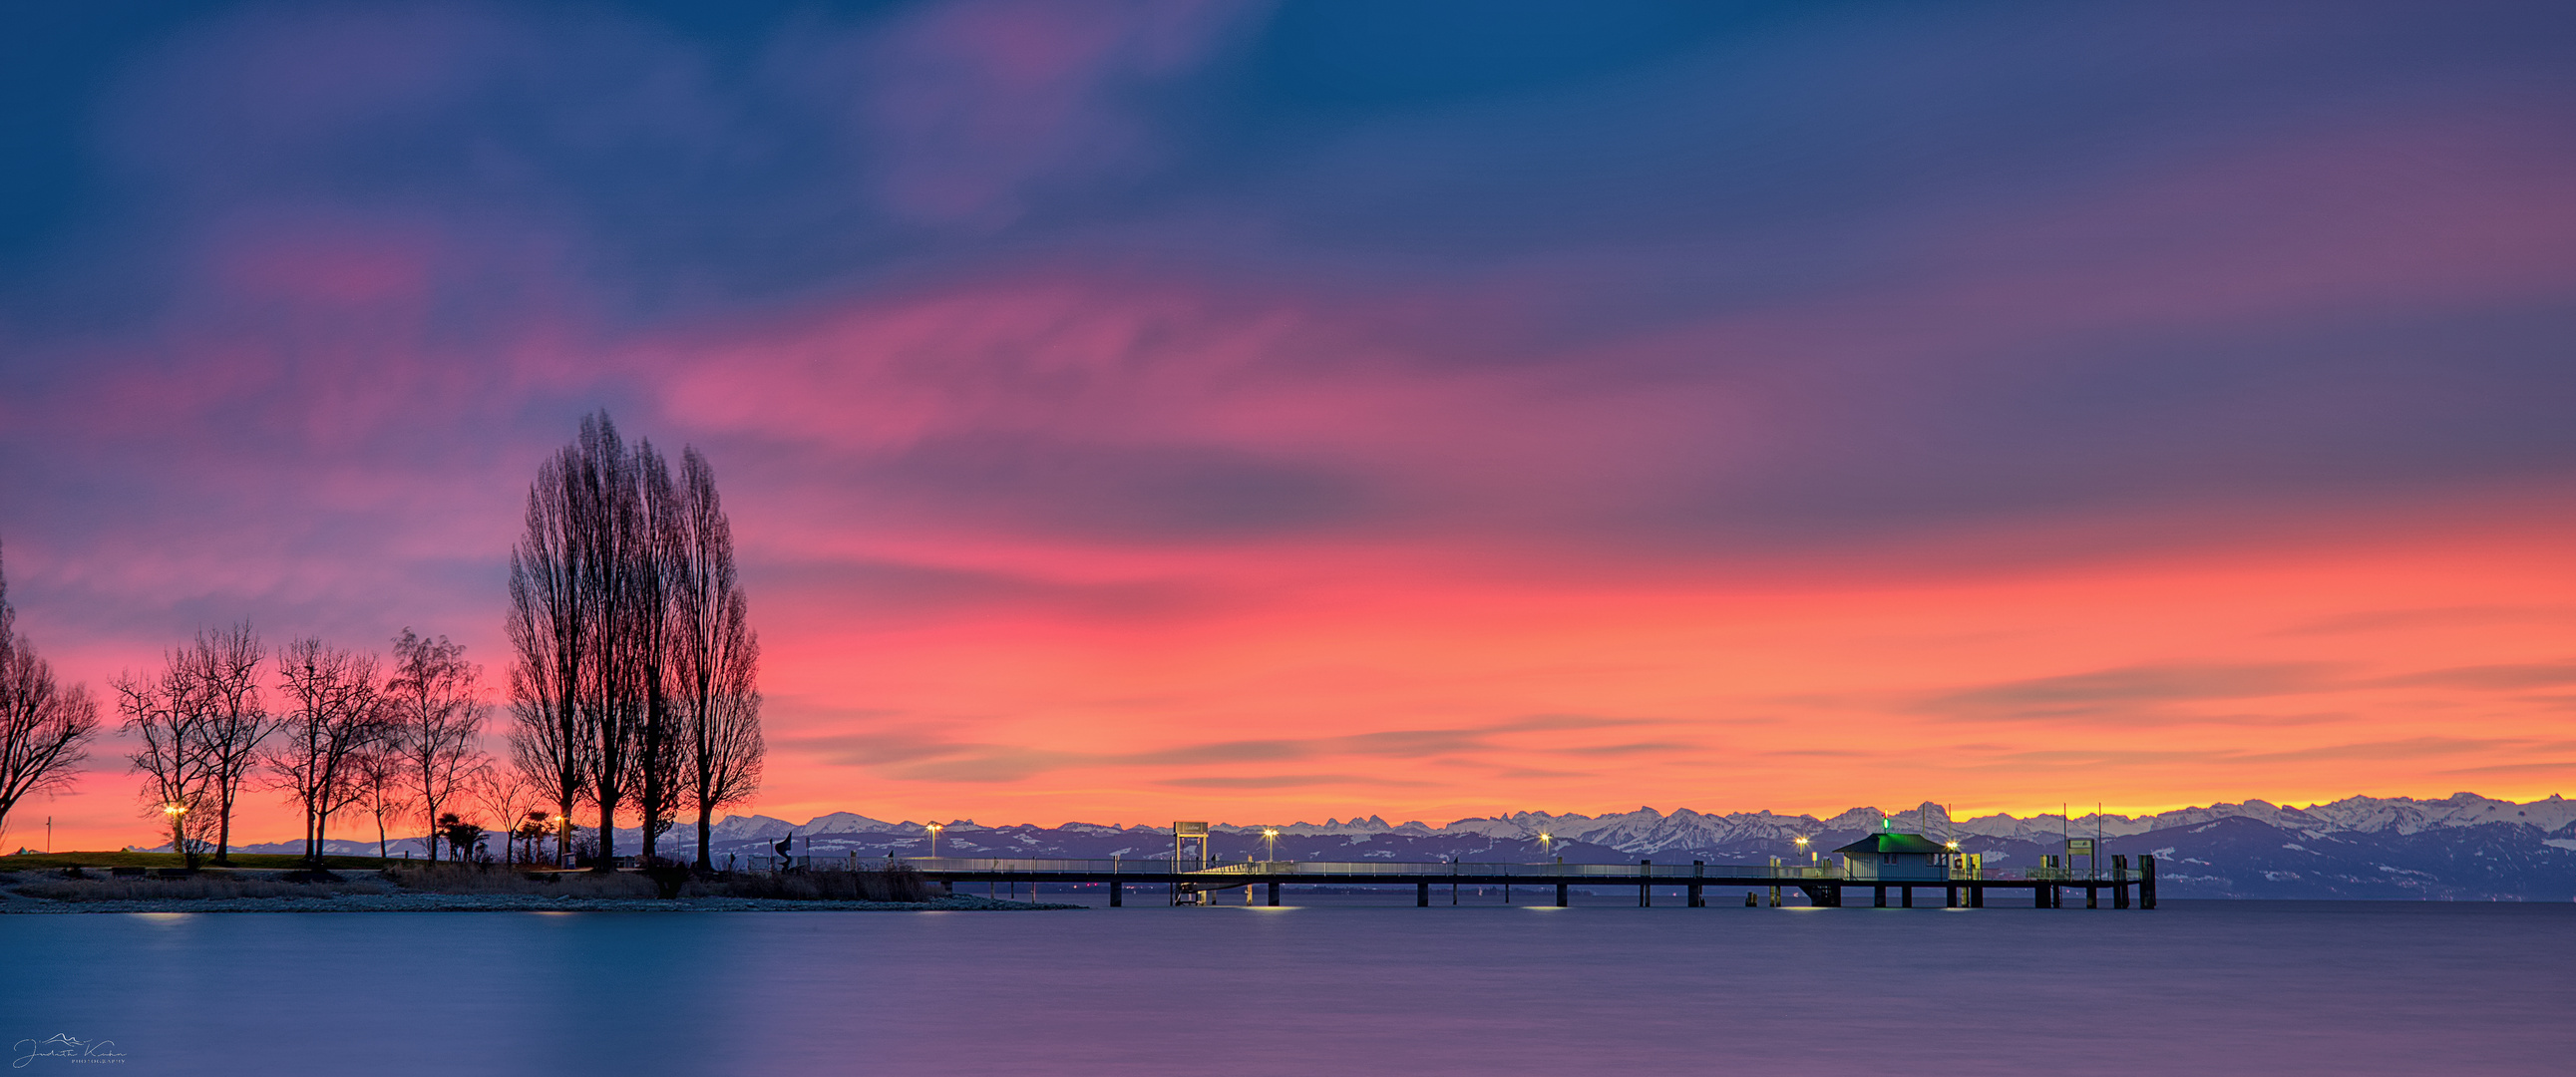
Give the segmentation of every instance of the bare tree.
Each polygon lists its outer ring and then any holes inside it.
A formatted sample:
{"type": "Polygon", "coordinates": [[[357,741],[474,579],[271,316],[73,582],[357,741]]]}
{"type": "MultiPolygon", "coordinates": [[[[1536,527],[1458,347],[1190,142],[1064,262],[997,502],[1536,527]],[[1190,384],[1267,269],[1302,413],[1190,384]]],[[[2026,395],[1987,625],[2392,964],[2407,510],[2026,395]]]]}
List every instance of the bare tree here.
{"type": "Polygon", "coordinates": [[[581,592],[594,625],[583,702],[591,745],[589,795],[599,813],[597,870],[613,870],[615,859],[615,815],[634,789],[637,743],[645,717],[646,693],[641,682],[644,656],[634,637],[641,623],[638,607],[651,593],[636,584],[635,576],[649,569],[649,540],[634,460],[604,413],[584,420],[577,443],[582,463],[575,486],[576,517],[585,524],[576,532],[585,545],[581,592]]]}
{"type": "Polygon", "coordinates": [[[512,727],[506,735],[510,746],[510,767],[539,791],[543,802],[557,806],[555,820],[559,828],[556,845],[558,867],[570,847],[573,807],[584,801],[584,777],[588,770],[584,756],[585,740],[564,738],[551,702],[542,697],[542,688],[525,683],[524,671],[515,663],[512,670],[512,727]]]}
{"type": "Polygon", "coordinates": [[[179,652],[170,654],[164,672],[154,675],[120,674],[113,683],[125,729],[140,742],[128,758],[133,769],[147,776],[142,792],[146,814],[160,816],[169,830],[174,851],[184,855],[188,866],[195,867],[207,835],[216,828],[211,812],[213,769],[206,756],[202,727],[207,715],[181,686],[179,652]]]}
{"type": "Polygon", "coordinates": [[[761,698],[757,689],[758,637],[748,628],[746,605],[737,574],[730,522],[722,507],[710,465],[695,448],[684,448],[670,630],[670,667],[684,744],[684,785],[696,809],[696,869],[712,872],[710,842],[714,810],[748,800],[761,781],[765,750],[760,723],[761,698]]]}
{"type": "Polygon", "coordinates": [[[209,780],[207,807],[215,811],[214,863],[229,864],[229,826],[243,781],[260,760],[261,747],[278,726],[277,719],[266,710],[258,683],[258,670],[266,654],[249,621],[223,629],[200,632],[173,662],[169,686],[182,697],[178,704],[198,713],[192,726],[209,780]]]}
{"type": "Polygon", "coordinates": [[[395,671],[388,687],[393,732],[390,743],[402,762],[407,796],[424,820],[429,859],[435,860],[441,834],[437,821],[445,808],[486,765],[478,748],[480,731],[491,710],[480,688],[481,667],[465,661],[464,648],[443,636],[427,640],[406,627],[394,641],[395,671]]]}
{"type": "Polygon", "coordinates": [[[630,785],[635,792],[643,854],[648,864],[658,858],[658,840],[676,821],[687,757],[670,681],[670,616],[682,567],[679,561],[682,507],[665,461],[647,439],[638,446],[634,458],[639,531],[624,585],[632,591],[626,610],[628,621],[616,635],[619,645],[630,651],[634,690],[641,695],[630,785]]]}
{"type": "Polygon", "coordinates": [[[516,767],[495,767],[479,772],[471,786],[475,804],[505,832],[504,861],[516,861],[513,843],[523,836],[522,831],[532,815],[541,820],[547,815],[540,809],[546,798],[545,790],[516,767]]]}
{"type": "Polygon", "coordinates": [[[512,548],[507,628],[515,652],[510,677],[512,711],[517,722],[511,737],[514,762],[554,798],[566,831],[558,846],[559,857],[568,852],[571,817],[585,796],[592,769],[589,713],[582,705],[597,630],[584,589],[591,543],[584,538],[583,475],[592,469],[584,442],[575,442],[542,464],[528,496],[524,535],[512,548]]]}
{"type": "Polygon", "coordinates": [[[565,816],[584,798],[600,812],[599,867],[613,868],[615,815],[634,790],[638,775],[637,744],[652,702],[645,678],[652,667],[633,637],[649,623],[636,607],[654,593],[636,582],[637,574],[653,571],[653,544],[639,483],[637,457],[629,453],[609,418],[603,413],[584,418],[576,440],[543,464],[530,494],[526,533],[513,551],[511,632],[518,664],[511,679],[517,708],[549,707],[549,728],[535,733],[525,746],[567,770],[545,784],[557,790],[565,816]]]}
{"type": "Polygon", "coordinates": [[[15,634],[14,611],[7,602],[5,573],[0,571],[0,833],[5,833],[9,811],[27,794],[61,788],[71,780],[73,768],[87,757],[86,746],[99,727],[98,706],[84,684],[62,689],[50,665],[41,659],[29,642],[15,634]]]}
{"type": "Polygon", "coordinates": [[[549,791],[566,818],[584,801],[599,811],[601,865],[613,863],[616,813],[629,804],[639,809],[644,857],[659,857],[659,840],[686,807],[700,816],[699,867],[710,867],[707,848],[713,809],[745,799],[758,784],[762,750],[758,725],[757,642],[747,627],[729,531],[703,456],[686,449],[682,482],[674,485],[667,463],[648,441],[628,449],[605,412],[583,418],[577,438],[542,464],[530,491],[525,532],[512,551],[510,632],[516,653],[511,675],[514,761],[549,791]]]}
{"type": "Polygon", "coordinates": [[[372,817],[379,832],[379,860],[384,861],[388,855],[388,822],[404,818],[413,805],[404,782],[408,772],[398,746],[390,736],[358,754],[351,761],[360,793],[358,802],[372,817]]]}
{"type": "Polygon", "coordinates": [[[323,868],[329,818],[363,796],[354,759],[388,735],[383,685],[374,656],[329,647],[316,637],[293,641],[277,655],[281,690],[289,706],[278,743],[265,754],[273,785],[285,791],[304,811],[305,858],[315,869],[323,868]]]}

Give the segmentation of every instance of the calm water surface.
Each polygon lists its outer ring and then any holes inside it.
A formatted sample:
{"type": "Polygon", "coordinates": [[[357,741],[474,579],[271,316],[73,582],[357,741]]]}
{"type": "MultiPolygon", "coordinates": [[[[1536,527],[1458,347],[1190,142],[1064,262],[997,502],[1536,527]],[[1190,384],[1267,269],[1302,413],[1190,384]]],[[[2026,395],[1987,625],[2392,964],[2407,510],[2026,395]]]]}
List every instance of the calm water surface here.
{"type": "MultiPolygon", "coordinates": [[[[1050,913],[499,914],[243,914],[0,916],[0,1039],[112,1039],[124,1073],[617,1074],[957,1073],[962,1074],[1575,1074],[1605,1072],[1995,1073],[2566,1074],[2576,1071],[2576,906],[2171,902],[2158,911],[1318,907],[1094,910],[1050,913]]],[[[99,1072],[40,1057],[13,1072],[99,1072]]]]}

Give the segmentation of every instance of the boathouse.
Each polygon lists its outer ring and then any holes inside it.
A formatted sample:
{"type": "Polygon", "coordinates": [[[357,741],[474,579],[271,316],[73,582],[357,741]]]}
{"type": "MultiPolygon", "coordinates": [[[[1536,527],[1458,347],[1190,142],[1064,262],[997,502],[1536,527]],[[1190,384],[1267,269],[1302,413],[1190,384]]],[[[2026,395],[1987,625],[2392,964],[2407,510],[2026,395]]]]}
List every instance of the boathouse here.
{"type": "Polygon", "coordinates": [[[1938,882],[1949,879],[1952,851],[1944,845],[1919,835],[1895,832],[1882,832],[1869,835],[1833,851],[1842,857],[1845,878],[1853,880],[1899,882],[1922,881],[1938,882]]]}

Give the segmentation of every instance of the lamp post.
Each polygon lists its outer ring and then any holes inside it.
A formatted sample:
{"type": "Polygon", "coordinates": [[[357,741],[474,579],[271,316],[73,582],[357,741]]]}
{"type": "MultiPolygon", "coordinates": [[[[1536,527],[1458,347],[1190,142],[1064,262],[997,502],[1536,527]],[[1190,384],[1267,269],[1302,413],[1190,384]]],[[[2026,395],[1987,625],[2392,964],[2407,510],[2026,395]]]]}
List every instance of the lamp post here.
{"type": "Polygon", "coordinates": [[[1265,843],[1265,861],[1276,862],[1275,849],[1275,841],[1279,831],[1275,828],[1265,828],[1262,833],[1265,843]]]}
{"type": "Polygon", "coordinates": [[[174,850],[183,856],[183,862],[192,869],[195,865],[194,852],[188,848],[181,823],[181,817],[187,813],[188,809],[184,804],[169,803],[164,806],[165,816],[171,828],[174,850]]]}
{"type": "Polygon", "coordinates": [[[926,826],[930,836],[930,850],[931,858],[935,859],[939,856],[937,849],[939,834],[943,828],[943,824],[931,823],[926,826]]]}
{"type": "Polygon", "coordinates": [[[1799,836],[1794,838],[1795,843],[1801,851],[1808,851],[1811,858],[1811,864],[1815,862],[1815,855],[1813,851],[1809,849],[1809,838],[1805,836],[1799,836]]]}
{"type": "Polygon", "coordinates": [[[1552,834],[1545,832],[1541,832],[1538,837],[1542,844],[1543,856],[1552,856],[1552,834]]]}

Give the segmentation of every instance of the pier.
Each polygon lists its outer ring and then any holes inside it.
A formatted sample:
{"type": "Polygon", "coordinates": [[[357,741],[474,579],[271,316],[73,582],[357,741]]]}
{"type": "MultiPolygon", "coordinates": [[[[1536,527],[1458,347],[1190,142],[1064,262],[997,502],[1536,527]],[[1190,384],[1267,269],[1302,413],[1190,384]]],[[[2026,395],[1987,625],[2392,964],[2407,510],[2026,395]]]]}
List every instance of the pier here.
{"type": "MultiPolygon", "coordinates": [[[[1414,886],[1417,907],[1431,906],[1434,887],[1489,887],[1524,888],[1562,908],[1575,885],[1591,889],[1636,887],[1639,907],[1652,906],[1656,889],[1681,889],[1687,907],[1705,907],[1707,889],[1744,889],[1756,904],[1764,893],[1775,908],[1794,889],[1812,906],[1985,908],[1991,893],[2027,894],[2030,907],[2057,909],[2079,893],[2084,908],[2140,909],[2156,909],[2155,857],[2141,854],[2133,877],[2127,856],[2113,856],[2109,876],[2050,867],[2005,870],[1960,866],[1934,878],[1882,878],[1841,866],[1661,864],[1646,859],[1634,865],[1456,861],[1438,863],[1251,861],[1200,867],[1163,860],[1029,859],[922,857],[865,861],[865,866],[903,867],[948,888],[963,884],[1073,884],[1107,885],[1112,906],[1122,906],[1131,886],[1159,892],[1174,904],[1198,904],[1220,891],[1259,886],[1269,905],[1278,905],[1283,884],[1391,887],[1414,886]]],[[[838,858],[798,856],[773,866],[829,870],[838,858]]]]}

